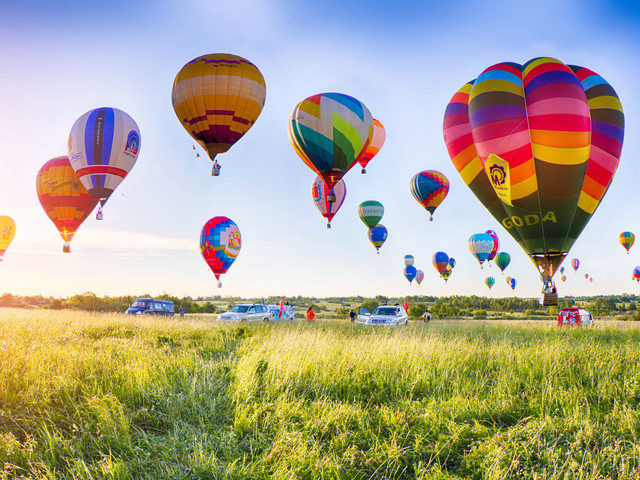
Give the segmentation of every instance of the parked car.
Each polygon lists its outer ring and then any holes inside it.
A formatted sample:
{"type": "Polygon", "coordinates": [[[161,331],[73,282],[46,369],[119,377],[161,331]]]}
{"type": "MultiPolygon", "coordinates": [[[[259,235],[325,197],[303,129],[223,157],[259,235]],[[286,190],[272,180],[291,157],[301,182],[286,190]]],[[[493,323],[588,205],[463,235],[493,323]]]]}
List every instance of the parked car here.
{"type": "Polygon", "coordinates": [[[267,305],[270,312],[272,319],[276,321],[280,320],[281,321],[289,321],[287,320],[295,321],[295,309],[293,305],[284,305],[284,309],[282,315],[283,316],[279,316],[280,309],[280,305],[267,305]]]}
{"type": "Polygon", "coordinates": [[[403,306],[399,305],[379,305],[371,314],[365,307],[359,307],[358,312],[358,324],[381,326],[385,326],[406,325],[408,322],[408,316],[403,306]]]}
{"type": "Polygon", "coordinates": [[[254,321],[269,321],[271,315],[267,306],[263,304],[237,304],[227,311],[218,315],[218,320],[231,321],[245,321],[249,322],[254,321]]]}
{"type": "Polygon", "coordinates": [[[174,315],[175,311],[174,303],[171,301],[154,299],[152,298],[139,298],[134,301],[126,311],[126,314],[133,314],[138,315],[142,314],[161,315],[171,316],[174,315]]]}
{"type": "Polygon", "coordinates": [[[557,321],[558,326],[566,325],[571,326],[594,326],[594,320],[592,314],[586,310],[578,308],[568,308],[566,309],[561,309],[558,314],[557,321]]]}

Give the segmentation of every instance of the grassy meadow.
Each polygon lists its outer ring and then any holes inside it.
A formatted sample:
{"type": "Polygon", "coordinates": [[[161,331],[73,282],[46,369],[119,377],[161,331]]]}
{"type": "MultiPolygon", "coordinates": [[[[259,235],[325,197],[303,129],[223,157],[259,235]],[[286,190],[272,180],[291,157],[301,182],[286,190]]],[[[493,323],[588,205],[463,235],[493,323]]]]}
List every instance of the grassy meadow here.
{"type": "Polygon", "coordinates": [[[333,321],[291,324],[219,324],[212,315],[158,318],[45,310],[0,309],[0,478],[97,479],[367,479],[640,478],[640,328],[627,323],[602,322],[592,329],[559,329],[550,322],[504,321],[435,321],[394,329],[374,329],[333,321]]]}

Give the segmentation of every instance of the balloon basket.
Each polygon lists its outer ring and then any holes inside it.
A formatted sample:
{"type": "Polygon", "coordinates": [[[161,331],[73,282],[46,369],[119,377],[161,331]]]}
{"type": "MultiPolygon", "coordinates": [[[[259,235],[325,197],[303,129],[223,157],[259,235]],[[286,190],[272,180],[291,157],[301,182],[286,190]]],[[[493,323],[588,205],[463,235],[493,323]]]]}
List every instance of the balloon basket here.
{"type": "Polygon", "coordinates": [[[556,292],[550,293],[552,292],[542,292],[542,294],[539,302],[541,306],[557,306],[558,304],[558,296],[556,292]]]}
{"type": "Polygon", "coordinates": [[[218,282],[217,287],[217,288],[221,288],[222,287],[222,283],[220,282],[218,282]]]}
{"type": "Polygon", "coordinates": [[[366,170],[367,169],[363,168],[362,167],[361,174],[366,174],[366,170]]]}
{"type": "Polygon", "coordinates": [[[327,223],[327,229],[330,229],[331,228],[331,224],[329,223],[327,223]]]}
{"type": "Polygon", "coordinates": [[[70,253],[70,245],[67,243],[66,242],[63,246],[63,253],[70,253]]]}
{"type": "Polygon", "coordinates": [[[96,220],[103,220],[103,215],[102,210],[99,210],[96,215],[96,220]]]}
{"type": "Polygon", "coordinates": [[[429,221],[433,221],[433,217],[431,216],[430,215],[429,221]]]}
{"type": "Polygon", "coordinates": [[[212,170],[211,175],[214,176],[219,176],[220,174],[220,167],[214,167],[212,170]]]}

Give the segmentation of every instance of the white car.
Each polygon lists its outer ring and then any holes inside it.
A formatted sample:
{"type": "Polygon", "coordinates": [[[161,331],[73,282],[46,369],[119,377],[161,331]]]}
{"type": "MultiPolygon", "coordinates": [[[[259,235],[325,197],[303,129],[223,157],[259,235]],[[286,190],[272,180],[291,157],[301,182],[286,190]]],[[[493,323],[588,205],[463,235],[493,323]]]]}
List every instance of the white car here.
{"type": "Polygon", "coordinates": [[[379,305],[371,314],[365,307],[359,307],[358,314],[358,323],[360,324],[378,326],[383,326],[408,325],[408,316],[403,306],[399,305],[379,305]]]}
{"type": "Polygon", "coordinates": [[[224,321],[245,321],[249,322],[254,321],[268,321],[271,315],[267,306],[263,304],[239,304],[233,306],[229,311],[219,314],[217,318],[224,321]]]}

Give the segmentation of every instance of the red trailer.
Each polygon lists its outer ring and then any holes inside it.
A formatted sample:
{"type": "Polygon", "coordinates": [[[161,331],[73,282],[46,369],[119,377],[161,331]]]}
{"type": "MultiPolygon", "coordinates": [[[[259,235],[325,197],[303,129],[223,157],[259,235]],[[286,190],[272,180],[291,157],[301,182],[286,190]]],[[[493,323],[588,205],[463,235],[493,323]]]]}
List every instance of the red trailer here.
{"type": "Polygon", "coordinates": [[[591,326],[595,323],[592,314],[588,311],[583,309],[577,308],[567,308],[559,311],[557,319],[558,326],[566,325],[571,326],[591,326]]]}

